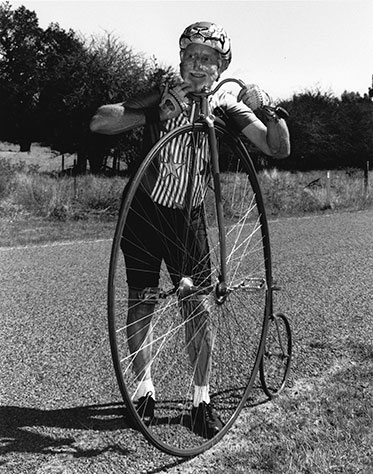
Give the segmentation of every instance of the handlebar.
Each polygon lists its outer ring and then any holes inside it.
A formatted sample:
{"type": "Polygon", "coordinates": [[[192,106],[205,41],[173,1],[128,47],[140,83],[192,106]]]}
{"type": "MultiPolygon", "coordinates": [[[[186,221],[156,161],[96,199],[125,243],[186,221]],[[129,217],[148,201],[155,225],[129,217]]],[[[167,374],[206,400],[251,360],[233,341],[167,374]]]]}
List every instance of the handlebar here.
{"type": "Polygon", "coordinates": [[[229,82],[235,83],[239,85],[241,88],[241,89],[245,87],[247,85],[242,80],[234,78],[226,78],[228,79],[223,79],[222,81],[218,83],[214,90],[213,89],[212,94],[216,93],[222,86],[223,85],[229,82]]]}
{"type": "MultiPolygon", "coordinates": [[[[232,78],[226,78],[219,82],[215,88],[211,90],[204,90],[198,93],[194,93],[192,94],[200,98],[206,98],[216,93],[224,84],[229,83],[235,83],[239,85],[242,89],[246,87],[245,82],[240,79],[232,78]]],[[[268,110],[266,111],[274,112],[279,118],[286,119],[289,117],[289,113],[283,108],[279,106],[265,106],[262,108],[268,110]]]]}
{"type": "Polygon", "coordinates": [[[199,98],[203,97],[207,97],[213,95],[225,84],[230,82],[238,84],[241,88],[245,88],[245,84],[242,80],[234,78],[226,78],[219,82],[215,88],[211,90],[205,87],[202,91],[198,92],[194,92],[191,94],[199,98]]]}

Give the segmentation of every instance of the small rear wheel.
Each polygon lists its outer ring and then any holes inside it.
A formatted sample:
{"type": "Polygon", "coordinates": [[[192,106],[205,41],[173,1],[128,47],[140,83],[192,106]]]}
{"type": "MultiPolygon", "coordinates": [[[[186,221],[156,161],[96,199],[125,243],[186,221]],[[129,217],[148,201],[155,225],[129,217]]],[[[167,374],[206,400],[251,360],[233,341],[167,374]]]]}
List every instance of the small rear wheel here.
{"type": "Polygon", "coordinates": [[[263,356],[260,365],[260,379],[264,391],[269,398],[273,398],[279,395],[285,388],[290,369],[291,362],[292,344],[291,330],[289,322],[285,315],[280,313],[271,316],[268,325],[267,335],[265,345],[263,356]]]}

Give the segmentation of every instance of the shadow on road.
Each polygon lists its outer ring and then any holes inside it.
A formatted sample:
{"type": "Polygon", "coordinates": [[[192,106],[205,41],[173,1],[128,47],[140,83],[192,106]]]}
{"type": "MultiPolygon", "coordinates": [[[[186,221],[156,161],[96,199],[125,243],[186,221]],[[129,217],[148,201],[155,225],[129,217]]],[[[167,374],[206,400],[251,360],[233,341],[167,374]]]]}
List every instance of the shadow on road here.
{"type": "Polygon", "coordinates": [[[93,443],[88,439],[82,441],[82,431],[111,432],[117,430],[125,430],[133,427],[128,413],[124,405],[118,402],[118,404],[98,405],[51,410],[46,410],[13,406],[0,406],[0,455],[12,452],[50,453],[65,452],[77,457],[86,456],[95,456],[106,450],[116,451],[124,455],[130,452],[118,443],[93,443]],[[77,443],[76,434],[74,430],[78,430],[80,439],[77,443]]]}
{"type": "MultiPolygon", "coordinates": [[[[94,463],[105,463],[109,459],[119,460],[124,455],[129,463],[136,463],[140,452],[144,451],[144,443],[141,435],[134,426],[129,413],[123,403],[116,403],[47,410],[15,406],[0,406],[0,469],[24,463],[26,459],[37,463],[50,461],[61,464],[70,458],[86,462],[90,458],[94,458],[94,463]]],[[[158,461],[147,474],[155,474],[162,471],[185,463],[187,459],[163,458],[157,457],[158,461]]],[[[247,408],[267,403],[268,399],[264,399],[257,394],[249,398],[247,408]]]]}

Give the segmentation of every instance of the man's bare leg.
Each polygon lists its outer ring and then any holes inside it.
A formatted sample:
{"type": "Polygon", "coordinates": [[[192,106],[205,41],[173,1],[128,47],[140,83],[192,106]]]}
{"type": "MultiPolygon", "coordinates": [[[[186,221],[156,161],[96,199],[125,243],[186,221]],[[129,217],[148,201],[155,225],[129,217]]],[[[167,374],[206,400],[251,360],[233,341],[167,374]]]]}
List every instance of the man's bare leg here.
{"type": "Polygon", "coordinates": [[[192,294],[180,302],[183,316],[186,322],[185,335],[186,347],[193,370],[195,387],[193,405],[198,406],[201,401],[208,403],[210,402],[209,391],[209,381],[211,369],[212,353],[214,340],[213,333],[210,326],[210,318],[208,301],[209,297],[205,295],[192,294]]]}
{"type": "Polygon", "coordinates": [[[153,338],[152,329],[152,318],[157,298],[157,289],[153,288],[147,288],[143,290],[137,290],[129,288],[129,300],[127,322],[127,336],[130,353],[134,355],[132,362],[132,368],[135,374],[138,385],[132,397],[135,401],[151,392],[154,399],[155,393],[153,382],[151,376],[152,352],[152,342],[153,338]]]}

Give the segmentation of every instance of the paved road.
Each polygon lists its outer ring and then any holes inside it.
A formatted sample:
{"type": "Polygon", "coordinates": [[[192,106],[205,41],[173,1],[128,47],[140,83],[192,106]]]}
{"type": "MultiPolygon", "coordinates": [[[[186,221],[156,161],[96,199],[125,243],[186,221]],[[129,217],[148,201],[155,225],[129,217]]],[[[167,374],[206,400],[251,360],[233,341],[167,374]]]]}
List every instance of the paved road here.
{"type": "MultiPolygon", "coordinates": [[[[65,474],[140,473],[172,472],[178,470],[175,459],[158,452],[147,444],[138,433],[128,426],[111,365],[106,326],[106,283],[110,241],[69,243],[21,248],[0,249],[0,358],[1,362],[0,385],[0,433],[3,455],[0,459],[0,473],[34,474],[51,473],[65,474]]],[[[279,220],[270,223],[275,276],[284,289],[276,298],[276,307],[290,315],[296,339],[293,378],[317,376],[339,352],[351,346],[372,344],[366,330],[373,327],[371,287],[373,279],[373,210],[327,216],[279,220]],[[355,333],[351,339],[351,326],[355,333]]]]}

